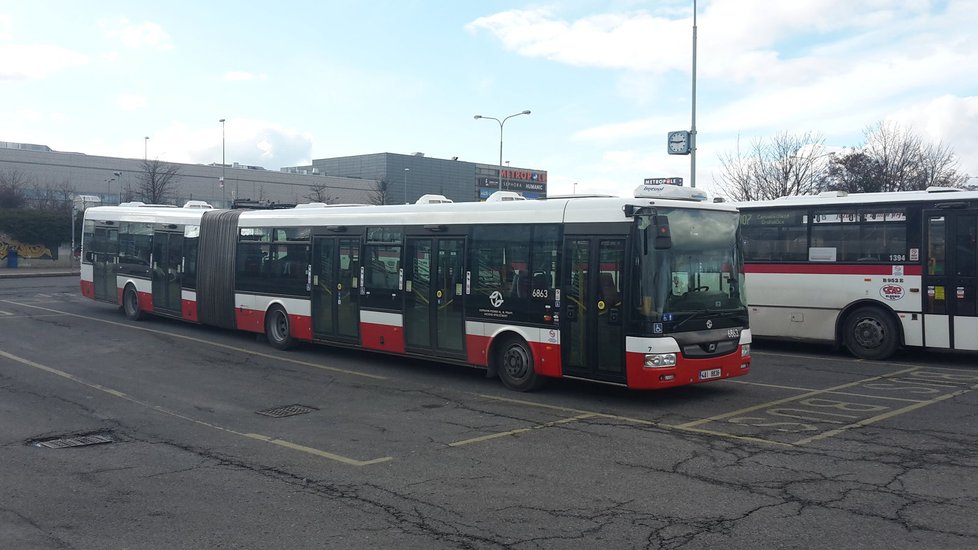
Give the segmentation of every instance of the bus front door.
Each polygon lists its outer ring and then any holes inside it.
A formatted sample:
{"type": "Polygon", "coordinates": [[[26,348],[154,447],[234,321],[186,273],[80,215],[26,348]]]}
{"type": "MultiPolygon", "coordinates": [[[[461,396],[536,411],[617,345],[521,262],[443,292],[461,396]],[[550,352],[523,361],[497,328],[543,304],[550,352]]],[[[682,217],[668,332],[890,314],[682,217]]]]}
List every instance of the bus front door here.
{"type": "Polygon", "coordinates": [[[359,336],[359,291],[361,282],[359,280],[360,260],[359,255],[360,238],[322,237],[315,237],[313,243],[312,272],[312,291],[311,300],[313,333],[316,339],[357,343],[359,336]]]}
{"type": "Polygon", "coordinates": [[[616,383],[626,383],[622,300],[625,242],[622,238],[580,237],[568,235],[565,240],[566,273],[568,277],[562,291],[565,306],[561,321],[561,343],[563,371],[565,375],[616,383]]]}
{"type": "Polygon", "coordinates": [[[464,238],[420,238],[408,237],[405,257],[404,320],[404,331],[407,351],[430,354],[434,353],[451,356],[463,356],[465,350],[463,302],[464,290],[464,238]]]}
{"type": "Polygon", "coordinates": [[[118,228],[96,227],[94,231],[94,237],[92,245],[94,299],[114,302],[118,301],[116,274],[118,255],[118,228]]]}
{"type": "Polygon", "coordinates": [[[926,225],[925,229],[926,255],[923,278],[924,296],[924,346],[962,350],[978,350],[978,340],[974,337],[978,330],[978,248],[978,209],[925,211],[926,225]]]}
{"type": "Polygon", "coordinates": [[[153,309],[173,314],[181,314],[183,250],[184,234],[158,231],[153,235],[152,261],[151,265],[152,279],[152,295],[153,309]]]}

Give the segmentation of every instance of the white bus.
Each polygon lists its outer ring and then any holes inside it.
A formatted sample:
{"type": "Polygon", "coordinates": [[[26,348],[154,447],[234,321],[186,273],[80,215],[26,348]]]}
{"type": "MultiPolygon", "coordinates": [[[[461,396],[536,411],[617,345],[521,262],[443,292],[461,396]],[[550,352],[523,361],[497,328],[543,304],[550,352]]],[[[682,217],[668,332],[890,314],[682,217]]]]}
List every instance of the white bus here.
{"type": "Polygon", "coordinates": [[[209,325],[265,334],[270,344],[283,349],[304,341],[426,358],[483,368],[515,390],[531,390],[548,378],[567,377],[644,389],[671,387],[748,374],[751,336],[743,292],[737,211],[730,206],[650,198],[553,198],[544,200],[461,203],[427,200],[423,205],[347,206],[308,205],[284,210],[217,210],[126,205],[90,208],[85,212],[81,290],[86,297],[121,305],[131,320],[148,313],[209,325]]]}
{"type": "Polygon", "coordinates": [[[736,204],[740,209],[751,325],[753,336],[829,342],[845,347],[855,356],[870,359],[886,359],[902,346],[957,350],[978,350],[978,299],[976,295],[978,211],[978,192],[944,188],[931,188],[925,191],[861,194],[834,192],[736,204]]]}

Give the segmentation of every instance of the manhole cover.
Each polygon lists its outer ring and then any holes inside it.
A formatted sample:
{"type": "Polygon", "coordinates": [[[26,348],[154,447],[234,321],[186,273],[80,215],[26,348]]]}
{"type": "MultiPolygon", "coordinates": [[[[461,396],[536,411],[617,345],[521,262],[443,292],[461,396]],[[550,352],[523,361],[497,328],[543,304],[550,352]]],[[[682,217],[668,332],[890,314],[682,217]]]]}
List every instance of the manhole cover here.
{"type": "Polygon", "coordinates": [[[34,446],[55,449],[87,446],[114,442],[112,438],[106,435],[100,434],[68,437],[63,437],[35,442],[34,446]]]}
{"type": "Polygon", "coordinates": [[[318,408],[297,404],[293,404],[259,411],[256,413],[263,415],[278,418],[286,417],[308,413],[319,410],[318,408]]]}

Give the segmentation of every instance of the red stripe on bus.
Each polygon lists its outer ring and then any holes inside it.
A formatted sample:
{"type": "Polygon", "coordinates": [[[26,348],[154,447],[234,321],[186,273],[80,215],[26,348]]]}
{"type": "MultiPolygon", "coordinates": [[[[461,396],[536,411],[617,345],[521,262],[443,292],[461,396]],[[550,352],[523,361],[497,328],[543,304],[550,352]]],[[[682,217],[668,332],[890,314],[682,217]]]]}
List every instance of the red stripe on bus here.
{"type": "MultiPolygon", "coordinates": [[[[830,274],[853,275],[870,275],[893,276],[893,268],[899,264],[892,264],[883,265],[875,264],[871,265],[855,264],[820,264],[812,263],[810,264],[745,264],[744,269],[745,273],[788,274],[830,274]]],[[[918,265],[903,265],[904,276],[918,276],[922,274],[922,267],[918,265]]]]}

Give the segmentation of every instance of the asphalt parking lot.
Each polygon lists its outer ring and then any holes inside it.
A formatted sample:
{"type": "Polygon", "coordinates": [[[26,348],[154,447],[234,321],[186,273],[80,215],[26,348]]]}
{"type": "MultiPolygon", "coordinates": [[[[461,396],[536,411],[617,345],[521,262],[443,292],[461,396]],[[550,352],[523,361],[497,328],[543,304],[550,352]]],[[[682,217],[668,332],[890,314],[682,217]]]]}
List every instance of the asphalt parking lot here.
{"type": "Polygon", "coordinates": [[[0,547],[260,547],[545,548],[642,547],[657,548],[770,547],[965,547],[978,545],[975,406],[978,372],[974,356],[913,352],[886,362],[864,362],[823,347],[756,343],[751,376],[661,392],[637,392],[571,381],[557,381],[536,393],[513,393],[472,369],[315,346],[279,353],[254,336],[158,319],[129,323],[115,308],[79,298],[74,277],[0,282],[0,478],[9,495],[0,511],[0,547]]]}

